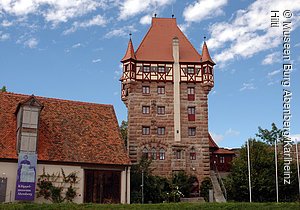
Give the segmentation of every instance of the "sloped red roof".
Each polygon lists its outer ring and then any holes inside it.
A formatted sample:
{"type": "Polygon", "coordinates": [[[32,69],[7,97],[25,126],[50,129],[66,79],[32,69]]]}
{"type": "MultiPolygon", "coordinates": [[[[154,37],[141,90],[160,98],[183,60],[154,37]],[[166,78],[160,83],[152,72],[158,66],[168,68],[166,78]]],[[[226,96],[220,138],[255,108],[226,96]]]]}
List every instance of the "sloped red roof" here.
{"type": "Polygon", "coordinates": [[[174,37],[178,37],[179,41],[179,62],[201,62],[201,56],[189,41],[177,25],[175,18],[152,18],[152,24],[150,28],[142,41],[135,54],[137,59],[141,61],[162,61],[173,62],[172,41],[174,37]]]}
{"type": "MultiPolygon", "coordinates": [[[[57,99],[40,97],[34,97],[44,106],[40,116],[38,142],[38,160],[53,161],[87,163],[102,164],[113,164],[117,165],[130,164],[130,161],[121,138],[117,121],[113,106],[57,99]]],[[[16,146],[16,115],[14,114],[19,103],[24,101],[31,96],[11,93],[0,93],[0,158],[17,159],[16,146]]]]}
{"type": "Polygon", "coordinates": [[[130,59],[135,59],[136,61],[136,57],[135,55],[133,46],[131,38],[128,43],[127,51],[126,52],[124,56],[121,61],[124,61],[130,59]]]}
{"type": "Polygon", "coordinates": [[[204,42],[202,50],[202,62],[208,61],[212,63],[213,64],[215,64],[213,60],[211,59],[208,49],[206,42],[204,42]]]}
{"type": "Polygon", "coordinates": [[[223,154],[234,155],[235,153],[235,152],[229,149],[221,148],[218,149],[212,153],[215,154],[223,154]]]}
{"type": "Polygon", "coordinates": [[[212,138],[210,134],[211,133],[208,133],[209,137],[208,135],[209,139],[209,147],[212,148],[220,148],[218,146],[212,138]]]}

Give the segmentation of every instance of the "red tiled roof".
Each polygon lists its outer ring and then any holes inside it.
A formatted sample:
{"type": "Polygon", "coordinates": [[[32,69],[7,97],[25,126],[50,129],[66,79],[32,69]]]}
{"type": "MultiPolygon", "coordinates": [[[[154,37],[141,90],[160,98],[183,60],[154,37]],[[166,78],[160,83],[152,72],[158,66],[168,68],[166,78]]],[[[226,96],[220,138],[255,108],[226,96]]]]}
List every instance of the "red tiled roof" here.
{"type": "MultiPolygon", "coordinates": [[[[117,165],[130,164],[129,156],[126,153],[124,145],[120,135],[117,119],[112,105],[104,105],[89,103],[56,99],[40,97],[34,97],[44,106],[40,116],[38,142],[38,160],[53,161],[87,163],[102,164],[115,164],[117,165]]],[[[19,103],[24,101],[31,96],[11,93],[0,93],[0,158],[17,159],[16,146],[16,115],[14,114],[19,103]]]]}
{"type": "Polygon", "coordinates": [[[206,44],[206,42],[204,42],[202,50],[202,62],[209,61],[213,64],[215,64],[211,58],[209,53],[208,48],[206,44]]]}
{"type": "Polygon", "coordinates": [[[212,148],[220,148],[218,146],[212,138],[210,134],[211,133],[208,133],[209,137],[208,135],[209,139],[209,147],[212,148]]]}
{"type": "Polygon", "coordinates": [[[177,25],[175,18],[152,18],[152,24],[149,30],[135,53],[137,60],[146,61],[162,61],[173,62],[172,41],[174,37],[178,37],[179,41],[179,62],[201,62],[201,56],[189,41],[177,25]]]}
{"type": "Polygon", "coordinates": [[[236,153],[234,151],[227,149],[224,148],[220,148],[218,149],[212,153],[215,154],[224,154],[233,155],[236,153]]]}
{"type": "Polygon", "coordinates": [[[130,59],[135,59],[136,61],[136,57],[135,55],[133,46],[132,41],[130,38],[128,45],[127,50],[124,56],[121,61],[124,61],[130,59]]]}

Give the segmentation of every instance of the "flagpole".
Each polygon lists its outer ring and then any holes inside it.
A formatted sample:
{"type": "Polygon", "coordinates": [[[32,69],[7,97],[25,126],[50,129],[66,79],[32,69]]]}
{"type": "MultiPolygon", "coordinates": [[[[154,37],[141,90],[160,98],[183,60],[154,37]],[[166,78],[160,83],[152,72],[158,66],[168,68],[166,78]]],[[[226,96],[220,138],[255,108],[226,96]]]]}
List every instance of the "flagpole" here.
{"type": "Polygon", "coordinates": [[[297,168],[298,178],[299,192],[299,198],[300,196],[300,177],[299,166],[299,162],[298,147],[298,143],[296,138],[295,140],[296,146],[295,144],[296,148],[296,154],[297,168]]]}
{"type": "Polygon", "coordinates": [[[275,140],[275,171],[276,175],[275,173],[276,183],[276,201],[278,204],[279,199],[278,192],[278,172],[277,157],[277,137],[275,140]]]}
{"type": "Polygon", "coordinates": [[[247,141],[247,150],[248,164],[248,170],[249,184],[249,199],[251,203],[252,201],[252,194],[251,190],[252,192],[251,187],[251,178],[250,163],[250,159],[249,144],[249,138],[247,141]]]}

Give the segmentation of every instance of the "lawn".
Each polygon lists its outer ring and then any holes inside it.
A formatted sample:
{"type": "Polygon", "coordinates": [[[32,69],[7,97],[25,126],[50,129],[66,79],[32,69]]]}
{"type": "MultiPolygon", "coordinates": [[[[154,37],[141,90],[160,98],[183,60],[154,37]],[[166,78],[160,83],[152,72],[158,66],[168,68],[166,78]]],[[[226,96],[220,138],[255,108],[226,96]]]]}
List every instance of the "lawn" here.
{"type": "Polygon", "coordinates": [[[66,203],[62,204],[0,204],[0,210],[21,210],[25,209],[32,210],[47,210],[51,209],[56,210],[70,210],[93,209],[98,209],[102,210],[103,209],[107,210],[114,209],[118,209],[118,210],[122,209],[127,210],[125,209],[136,210],[141,209],[145,210],[152,209],[159,209],[166,210],[173,209],[177,210],[188,209],[197,209],[214,210],[212,209],[227,210],[239,209],[243,210],[245,209],[256,210],[267,209],[272,210],[276,209],[281,210],[289,210],[289,209],[293,210],[300,209],[300,203],[239,203],[174,203],[152,204],[143,204],[145,205],[137,204],[126,205],[118,204],[107,205],[97,204],[79,204],[66,203]]]}

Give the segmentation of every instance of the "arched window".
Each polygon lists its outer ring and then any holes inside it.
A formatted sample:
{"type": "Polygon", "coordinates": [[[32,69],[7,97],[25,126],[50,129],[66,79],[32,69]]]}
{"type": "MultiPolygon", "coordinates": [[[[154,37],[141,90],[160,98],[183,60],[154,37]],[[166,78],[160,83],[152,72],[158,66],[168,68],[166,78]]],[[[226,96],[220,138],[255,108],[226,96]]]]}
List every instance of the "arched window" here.
{"type": "Polygon", "coordinates": [[[196,160],[196,152],[194,147],[192,147],[190,153],[190,159],[192,160],[196,160]]]}
{"type": "Polygon", "coordinates": [[[154,160],[158,159],[157,158],[156,153],[156,149],[154,148],[152,148],[151,153],[151,158],[154,160]]]}
{"type": "Polygon", "coordinates": [[[159,152],[159,159],[161,160],[165,160],[165,151],[162,147],[159,152]]]}
{"type": "Polygon", "coordinates": [[[142,154],[143,152],[142,157],[148,159],[148,150],[145,146],[142,152],[142,154]]]}

